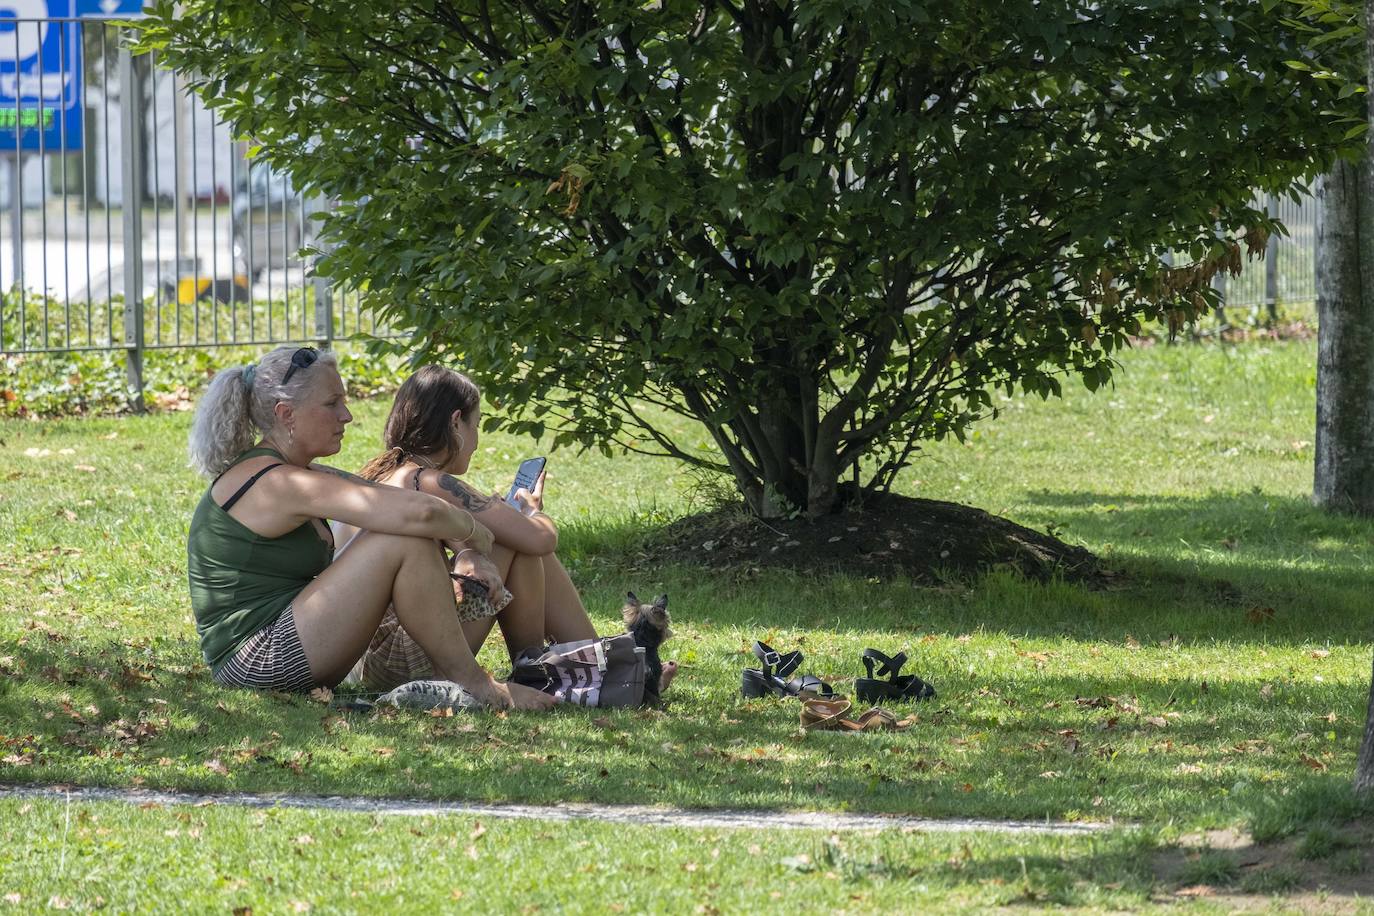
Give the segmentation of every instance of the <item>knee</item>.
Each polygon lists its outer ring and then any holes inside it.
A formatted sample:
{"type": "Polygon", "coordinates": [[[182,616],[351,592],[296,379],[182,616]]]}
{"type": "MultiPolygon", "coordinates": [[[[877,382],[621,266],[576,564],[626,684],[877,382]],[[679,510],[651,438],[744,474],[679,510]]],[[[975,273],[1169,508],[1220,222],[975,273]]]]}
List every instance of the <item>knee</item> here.
{"type": "Polygon", "coordinates": [[[442,551],[437,542],[431,538],[375,532],[365,532],[358,536],[360,541],[370,545],[370,549],[383,551],[397,555],[403,558],[417,557],[428,559],[442,560],[442,551]]]}
{"type": "Polygon", "coordinates": [[[532,554],[516,553],[512,560],[512,571],[518,569],[529,575],[536,575],[542,577],[544,573],[544,557],[532,554]]]}

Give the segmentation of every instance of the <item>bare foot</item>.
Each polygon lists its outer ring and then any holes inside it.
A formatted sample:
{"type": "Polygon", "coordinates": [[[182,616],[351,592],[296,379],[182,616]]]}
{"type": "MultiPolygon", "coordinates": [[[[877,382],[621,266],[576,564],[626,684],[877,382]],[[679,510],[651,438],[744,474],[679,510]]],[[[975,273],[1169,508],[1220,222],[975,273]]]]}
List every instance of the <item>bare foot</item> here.
{"type": "Polygon", "coordinates": [[[678,668],[676,661],[668,661],[663,663],[660,681],[660,694],[666,691],[676,675],[678,668]]]}

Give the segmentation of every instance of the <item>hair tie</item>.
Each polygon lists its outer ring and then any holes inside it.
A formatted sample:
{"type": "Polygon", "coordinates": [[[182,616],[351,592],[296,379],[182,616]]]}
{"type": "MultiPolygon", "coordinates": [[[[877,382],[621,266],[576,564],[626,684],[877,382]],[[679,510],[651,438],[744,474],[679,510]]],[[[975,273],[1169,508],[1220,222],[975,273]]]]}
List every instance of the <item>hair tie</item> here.
{"type": "Polygon", "coordinates": [[[246,390],[251,391],[255,379],[257,364],[250,364],[242,370],[242,382],[246,390]]]}

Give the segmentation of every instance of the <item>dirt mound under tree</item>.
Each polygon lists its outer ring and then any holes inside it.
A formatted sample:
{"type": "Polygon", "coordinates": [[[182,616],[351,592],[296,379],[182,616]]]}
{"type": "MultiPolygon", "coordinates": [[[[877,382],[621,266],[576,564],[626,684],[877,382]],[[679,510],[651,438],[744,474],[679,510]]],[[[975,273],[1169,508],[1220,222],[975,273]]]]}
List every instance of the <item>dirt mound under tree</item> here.
{"type": "Polygon", "coordinates": [[[775,568],[886,577],[902,575],[927,584],[970,580],[994,569],[1011,569],[1030,579],[1045,581],[1055,576],[1092,585],[1104,585],[1112,576],[1091,552],[973,507],[954,503],[892,495],[876,495],[838,513],[819,519],[758,519],[738,507],[725,507],[679,519],[653,536],[643,547],[642,559],[648,563],[687,563],[717,569],[775,568]]]}

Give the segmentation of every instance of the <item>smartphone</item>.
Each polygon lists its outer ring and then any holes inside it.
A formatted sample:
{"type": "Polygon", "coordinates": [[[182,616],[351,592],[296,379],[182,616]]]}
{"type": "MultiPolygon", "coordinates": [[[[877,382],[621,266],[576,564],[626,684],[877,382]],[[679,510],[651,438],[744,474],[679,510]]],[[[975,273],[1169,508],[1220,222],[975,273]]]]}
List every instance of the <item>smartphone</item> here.
{"type": "Polygon", "coordinates": [[[515,499],[516,490],[521,489],[532,491],[537,480],[544,469],[547,460],[543,457],[537,457],[524,460],[519,466],[513,483],[506,497],[506,502],[514,507],[519,508],[515,499]]]}

